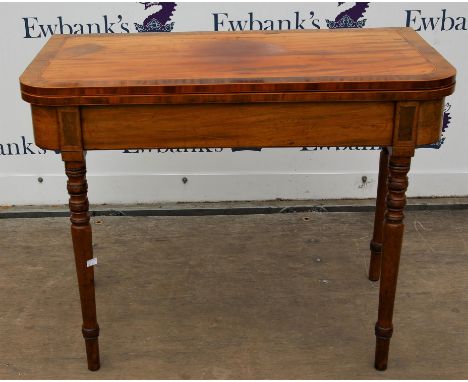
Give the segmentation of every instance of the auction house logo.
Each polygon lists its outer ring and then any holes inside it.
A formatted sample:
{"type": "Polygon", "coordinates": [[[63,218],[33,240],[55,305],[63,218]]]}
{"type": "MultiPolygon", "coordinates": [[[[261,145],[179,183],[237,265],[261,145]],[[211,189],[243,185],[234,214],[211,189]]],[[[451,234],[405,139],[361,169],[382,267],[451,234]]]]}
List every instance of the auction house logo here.
{"type": "Polygon", "coordinates": [[[449,14],[446,9],[441,9],[440,14],[436,15],[431,15],[429,16],[420,9],[411,9],[409,10],[405,10],[406,14],[406,26],[412,28],[416,31],[424,31],[428,30],[437,31],[468,30],[468,22],[467,17],[457,15],[449,14]]]}
{"type": "Polygon", "coordinates": [[[151,14],[144,20],[142,25],[137,23],[134,23],[137,32],[171,32],[174,26],[174,22],[171,22],[171,17],[172,17],[176,7],[176,2],[146,2],[140,4],[143,4],[145,10],[152,7],[157,6],[161,7],[158,11],[151,14]]]}
{"type": "MultiPolygon", "coordinates": [[[[230,19],[228,12],[213,13],[213,27],[214,31],[232,31],[255,30],[287,30],[320,29],[325,26],[323,24],[323,19],[316,18],[316,11],[309,11],[307,15],[295,10],[289,17],[284,17],[280,19],[261,19],[255,16],[253,12],[248,12],[246,17],[239,19],[230,19]]],[[[362,19],[370,3],[366,2],[357,2],[349,7],[349,3],[342,2],[338,2],[339,11],[347,6],[349,8],[342,11],[336,16],[335,20],[325,20],[326,26],[331,29],[342,28],[361,28],[365,26],[366,19],[362,19]]]]}
{"type": "MultiPolygon", "coordinates": [[[[130,33],[132,23],[126,21],[122,15],[103,15],[98,18],[86,22],[74,23],[69,20],[65,20],[63,16],[57,16],[53,23],[45,23],[37,17],[23,17],[24,33],[24,38],[45,38],[55,34],[81,34],[104,33],[108,34],[121,33],[130,33]]],[[[171,32],[175,24],[171,20],[177,4],[173,2],[143,2],[144,10],[150,10],[151,14],[143,20],[143,24],[133,23],[137,32],[171,32]],[[154,13],[155,7],[160,8],[154,13]]]]}
{"type": "MultiPolygon", "coordinates": [[[[334,21],[326,20],[327,26],[329,29],[348,28],[364,28],[367,19],[361,19],[369,6],[369,2],[357,2],[354,6],[338,14],[334,21]]],[[[347,3],[339,2],[337,6],[341,6],[347,3]]]]}

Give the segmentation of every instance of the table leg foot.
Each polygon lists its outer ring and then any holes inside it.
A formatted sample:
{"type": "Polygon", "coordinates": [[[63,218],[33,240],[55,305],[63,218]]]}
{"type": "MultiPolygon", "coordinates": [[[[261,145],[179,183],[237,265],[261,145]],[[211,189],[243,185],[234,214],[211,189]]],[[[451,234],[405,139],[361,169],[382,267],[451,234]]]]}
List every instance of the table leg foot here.
{"type": "Polygon", "coordinates": [[[89,329],[83,328],[82,331],[85,342],[88,367],[89,371],[95,371],[99,370],[100,366],[99,345],[98,339],[99,333],[99,328],[95,329],[89,329]]]}
{"type": "Polygon", "coordinates": [[[380,277],[381,259],[383,236],[383,226],[386,203],[385,199],[388,191],[387,189],[388,167],[388,159],[389,155],[388,150],[385,146],[381,151],[380,155],[378,183],[377,194],[376,207],[374,221],[374,226],[373,237],[370,243],[370,249],[371,253],[368,280],[374,281],[378,281],[380,277]]]}
{"type": "Polygon", "coordinates": [[[392,321],[399,264],[402,244],[404,227],[403,222],[403,210],[406,203],[406,197],[405,195],[408,184],[407,174],[410,168],[411,157],[396,157],[392,155],[389,161],[388,194],[386,201],[387,206],[383,230],[383,239],[379,301],[378,320],[375,329],[376,338],[375,369],[384,371],[387,367],[390,340],[393,330],[393,325],[392,321]]]}
{"type": "Polygon", "coordinates": [[[377,370],[382,371],[386,370],[387,368],[389,351],[390,339],[392,335],[393,329],[391,328],[382,328],[376,325],[375,330],[376,340],[375,357],[375,361],[374,365],[377,370]]]}

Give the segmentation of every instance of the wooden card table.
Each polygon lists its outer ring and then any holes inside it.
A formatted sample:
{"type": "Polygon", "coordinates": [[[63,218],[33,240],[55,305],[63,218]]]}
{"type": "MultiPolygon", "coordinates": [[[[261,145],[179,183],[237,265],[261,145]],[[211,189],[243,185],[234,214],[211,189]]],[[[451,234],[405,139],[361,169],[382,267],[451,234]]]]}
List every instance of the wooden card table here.
{"type": "Polygon", "coordinates": [[[20,77],[22,98],[31,104],[35,141],[40,148],[60,151],[65,165],[71,215],[71,229],[83,318],[82,332],[85,340],[89,370],[96,370],[100,367],[93,268],[86,265],[93,258],[92,239],[87,191],[85,156],[86,150],[112,150],[154,148],[207,148],[337,146],[381,146],[380,168],[369,279],[380,280],[378,319],[375,328],[376,339],[375,368],[383,371],[387,366],[396,284],[403,234],[403,212],[411,158],[418,146],[437,142],[441,133],[444,97],[454,92],[455,69],[414,31],[408,28],[379,28],[303,31],[168,33],[152,33],[109,35],[56,35],[51,38],[20,77]]]}

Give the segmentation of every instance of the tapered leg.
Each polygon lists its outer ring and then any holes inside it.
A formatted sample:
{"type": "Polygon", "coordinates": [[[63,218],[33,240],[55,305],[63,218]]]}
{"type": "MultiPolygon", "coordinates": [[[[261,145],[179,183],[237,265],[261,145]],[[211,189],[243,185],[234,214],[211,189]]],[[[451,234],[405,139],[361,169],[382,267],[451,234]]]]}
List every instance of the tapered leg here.
{"type": "Polygon", "coordinates": [[[94,282],[94,274],[93,267],[87,267],[87,260],[93,259],[92,238],[92,233],[90,224],[89,205],[87,195],[86,166],[84,156],[80,153],[82,156],[82,160],[66,160],[65,155],[63,155],[65,162],[65,170],[68,178],[67,187],[70,196],[69,203],[71,214],[71,230],[79,289],[83,321],[82,329],[82,333],[85,340],[88,368],[93,371],[98,370],[100,366],[98,338],[99,334],[99,327],[97,322],[96,313],[94,282]]]}
{"type": "Polygon", "coordinates": [[[375,328],[376,339],[375,368],[379,370],[386,370],[388,361],[389,345],[393,330],[392,320],[399,264],[404,229],[403,218],[403,210],[406,203],[406,197],[405,195],[408,184],[407,174],[410,168],[411,157],[398,157],[391,155],[389,162],[388,193],[386,201],[387,206],[383,229],[383,242],[378,318],[375,328]]]}
{"type": "Polygon", "coordinates": [[[387,187],[388,169],[388,150],[385,146],[381,151],[380,155],[379,170],[377,193],[376,208],[375,212],[373,237],[370,243],[370,247],[371,253],[369,271],[369,280],[374,281],[378,281],[380,276],[381,260],[383,237],[383,229],[384,217],[386,206],[386,197],[388,189],[387,187]]]}

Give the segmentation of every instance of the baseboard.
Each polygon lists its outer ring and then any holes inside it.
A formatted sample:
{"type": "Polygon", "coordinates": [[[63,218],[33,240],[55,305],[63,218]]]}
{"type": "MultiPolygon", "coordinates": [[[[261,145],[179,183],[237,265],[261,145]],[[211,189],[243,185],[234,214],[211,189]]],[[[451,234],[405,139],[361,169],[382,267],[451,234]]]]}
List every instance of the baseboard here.
{"type": "MultiPolygon", "coordinates": [[[[130,174],[88,175],[90,201],[95,204],[110,203],[120,204],[174,202],[264,200],[285,199],[296,200],[319,199],[363,199],[376,197],[377,173],[331,173],[327,174],[295,173],[250,173],[198,174],[130,174]],[[367,176],[367,181],[363,183],[363,176],[367,176]]],[[[68,197],[66,191],[66,177],[61,175],[42,175],[42,183],[33,175],[9,175],[1,176],[0,205],[31,205],[66,204],[68,197]]],[[[407,195],[411,197],[431,197],[464,196],[468,195],[468,173],[412,173],[410,177],[410,184],[407,195]]]]}

